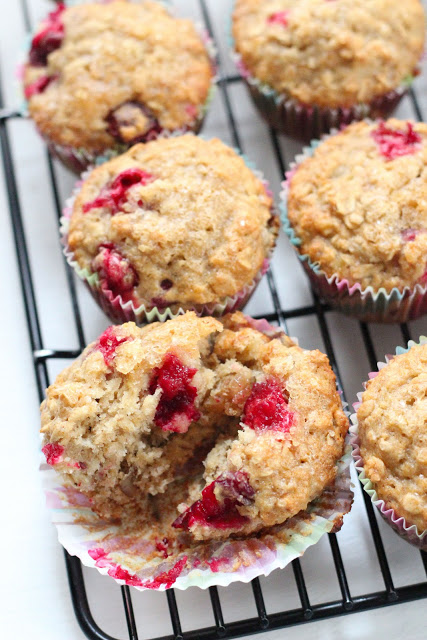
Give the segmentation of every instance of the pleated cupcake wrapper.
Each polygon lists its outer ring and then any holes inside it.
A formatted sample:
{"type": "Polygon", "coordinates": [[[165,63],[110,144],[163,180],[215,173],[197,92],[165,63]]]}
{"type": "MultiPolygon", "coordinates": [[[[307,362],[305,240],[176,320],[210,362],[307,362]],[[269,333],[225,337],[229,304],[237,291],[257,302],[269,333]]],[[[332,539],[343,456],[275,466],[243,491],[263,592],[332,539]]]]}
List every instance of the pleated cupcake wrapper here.
{"type": "MultiPolygon", "coordinates": [[[[129,149],[132,145],[121,143],[115,143],[108,149],[102,152],[96,153],[87,150],[82,147],[76,147],[56,143],[38,129],[40,135],[46,144],[51,154],[58,159],[72,172],[79,175],[90,167],[100,164],[117,156],[129,149]]],[[[182,128],[171,130],[163,128],[154,138],[167,137],[188,132],[198,133],[202,127],[206,116],[215,94],[218,77],[217,50],[213,41],[202,24],[195,22],[195,27],[204,44],[212,66],[213,72],[212,82],[205,103],[200,107],[198,115],[193,123],[182,128]]],[[[19,105],[18,110],[23,117],[29,117],[28,102],[23,93],[23,78],[25,65],[31,45],[33,34],[26,37],[22,53],[22,58],[16,69],[17,89],[19,96],[19,105]]],[[[166,7],[173,16],[176,12],[169,0],[155,0],[166,7]]],[[[68,6],[73,6],[85,3],[80,0],[69,0],[64,3],[68,6]]],[[[97,0],[101,3],[107,3],[114,0],[97,0]]]]}
{"type": "Polygon", "coordinates": [[[230,16],[227,26],[232,58],[240,74],[244,80],[255,103],[261,114],[274,129],[298,139],[307,142],[328,132],[333,128],[339,128],[352,122],[369,117],[374,119],[388,117],[395,109],[402,98],[406,94],[414,79],[412,75],[408,76],[397,88],[374,98],[370,103],[360,103],[350,107],[330,108],[322,108],[305,104],[284,93],[279,93],[266,83],[262,82],[252,75],[243,62],[241,55],[235,49],[235,45],[232,33],[232,20],[230,16]]]}
{"type": "MultiPolygon", "coordinates": [[[[333,130],[328,134],[323,135],[321,140],[313,140],[308,147],[304,147],[302,153],[297,155],[285,177],[280,195],[280,214],[284,232],[296,250],[297,255],[317,294],[335,308],[347,314],[367,322],[400,323],[416,319],[427,312],[427,287],[417,283],[413,288],[406,287],[401,291],[394,287],[389,293],[383,288],[375,290],[370,286],[363,289],[359,283],[351,285],[348,280],[341,277],[336,273],[328,277],[318,263],[311,261],[308,255],[300,253],[298,249],[301,243],[288,217],[287,203],[289,186],[296,169],[303,161],[312,156],[315,150],[321,142],[336,134],[337,130],[333,130]]],[[[369,124],[374,121],[366,120],[369,124]]]]}
{"type": "MultiPolygon", "coordinates": [[[[351,423],[350,430],[350,441],[352,448],[352,455],[358,475],[364,489],[369,496],[373,505],[377,508],[384,519],[396,532],[401,537],[413,545],[422,550],[427,551],[427,529],[420,533],[415,525],[410,525],[405,518],[379,498],[372,482],[365,474],[363,460],[360,449],[359,424],[358,425],[357,412],[350,416],[351,423]]],[[[410,340],[407,348],[397,347],[395,355],[407,353],[414,345],[427,344],[427,336],[421,336],[417,342],[410,340]]],[[[378,371],[368,373],[369,380],[375,378],[378,374],[395,356],[393,355],[385,355],[385,362],[377,362],[378,371]]],[[[357,411],[362,401],[363,391],[357,394],[358,401],[352,405],[356,412],[357,411]]],[[[363,387],[366,389],[367,382],[363,382],[363,387]]]]}
{"type": "MultiPolygon", "coordinates": [[[[148,589],[162,591],[172,587],[183,590],[193,586],[205,589],[211,586],[226,586],[236,581],[247,582],[261,575],[269,575],[273,570],[283,568],[317,542],[327,533],[339,531],[343,523],[343,517],[350,511],[353,500],[352,484],[350,479],[351,447],[347,434],[343,454],[337,463],[337,475],[333,485],[327,488],[302,511],[282,524],[244,538],[207,542],[189,542],[187,535],[170,549],[170,554],[164,557],[165,547],[169,553],[169,544],[158,546],[164,532],[156,531],[154,525],[147,531],[131,531],[123,526],[103,521],[91,511],[89,499],[75,489],[64,486],[53,468],[43,462],[40,467],[48,507],[57,530],[59,541],[70,554],[78,557],[85,566],[96,568],[101,574],[110,576],[120,584],[127,584],[139,590],[148,589]]],[[[273,339],[285,333],[279,327],[271,325],[264,319],[258,320],[247,317],[249,325],[273,339]]],[[[343,407],[348,417],[347,406],[344,402],[343,407]]]]}
{"type": "Polygon", "coordinates": [[[182,544],[166,558],[157,549],[158,539],[153,525],[149,535],[132,532],[120,526],[104,522],[90,510],[90,504],[87,498],[74,489],[63,486],[60,478],[53,469],[43,462],[41,468],[47,504],[57,530],[59,541],[70,554],[78,557],[85,566],[96,568],[101,574],[110,576],[120,584],[127,584],[139,590],[149,589],[163,591],[172,587],[183,590],[193,585],[203,589],[214,585],[226,586],[235,581],[247,582],[261,575],[269,575],[273,570],[286,567],[292,560],[303,555],[305,551],[327,533],[337,531],[341,528],[344,515],[350,510],[353,499],[349,468],[351,457],[351,446],[347,443],[344,454],[337,464],[338,474],[333,486],[326,488],[319,497],[308,505],[307,509],[282,524],[245,538],[210,542],[182,544]]]}
{"type": "MultiPolygon", "coordinates": [[[[132,300],[124,302],[120,295],[116,296],[109,290],[102,288],[98,274],[80,266],[75,259],[74,254],[68,245],[68,237],[69,221],[75,199],[80,191],[83,182],[89,177],[91,169],[82,174],[81,179],[77,182],[72,196],[67,200],[60,226],[61,241],[64,247],[64,254],[69,265],[88,288],[93,297],[109,318],[115,323],[120,323],[132,321],[139,325],[158,321],[162,322],[182,315],[187,311],[193,311],[199,316],[213,316],[218,317],[243,308],[254,292],[262,277],[268,269],[275,245],[274,243],[263,263],[262,267],[251,282],[234,295],[215,302],[204,304],[173,305],[163,308],[159,308],[143,301],[138,307],[132,300]]],[[[262,182],[268,194],[271,195],[269,185],[262,174],[246,156],[239,154],[247,165],[262,182]]],[[[272,215],[279,217],[278,211],[273,205],[272,215]]],[[[99,158],[100,164],[108,158],[99,158]]]]}

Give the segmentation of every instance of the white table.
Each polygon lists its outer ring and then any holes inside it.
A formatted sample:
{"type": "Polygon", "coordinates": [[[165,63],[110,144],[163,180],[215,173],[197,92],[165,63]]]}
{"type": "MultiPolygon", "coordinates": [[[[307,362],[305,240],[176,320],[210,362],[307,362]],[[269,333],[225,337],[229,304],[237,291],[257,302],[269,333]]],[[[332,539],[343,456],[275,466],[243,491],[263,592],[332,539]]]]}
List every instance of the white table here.
{"type": "MultiPolygon", "coordinates": [[[[2,366],[0,370],[2,385],[2,526],[0,530],[2,557],[0,637],[4,638],[83,639],[71,606],[62,550],[44,504],[39,472],[38,399],[5,192],[3,181],[0,185],[0,270],[2,366]]],[[[77,338],[67,291],[44,147],[30,122],[15,120],[9,124],[22,207],[45,347],[77,348],[77,338]]],[[[390,640],[422,640],[427,637],[426,604],[425,600],[260,634],[267,640],[283,639],[336,638],[352,639],[386,637],[390,640]]],[[[355,504],[338,536],[352,595],[382,590],[384,586],[367,524],[360,488],[356,486],[355,504]]],[[[352,401],[370,369],[358,323],[337,314],[327,315],[347,397],[352,401]]],[[[245,151],[259,163],[278,194],[280,178],[267,129],[256,114],[240,82],[231,87],[231,97],[245,151]]],[[[117,638],[127,638],[119,587],[111,580],[85,568],[84,572],[93,616],[104,631],[117,638]]],[[[13,74],[25,30],[20,3],[1,2],[0,40],[1,67],[7,106],[17,105],[13,74]]],[[[312,603],[340,598],[340,594],[327,538],[305,554],[302,565],[312,603]]],[[[285,238],[281,238],[273,263],[283,308],[289,309],[312,303],[303,273],[285,238]]],[[[386,525],[379,523],[396,587],[426,580],[418,552],[399,539],[386,525]]],[[[164,594],[132,592],[140,638],[152,638],[172,633],[164,594]]],[[[291,567],[261,580],[268,613],[300,606],[291,567]]],[[[184,631],[214,624],[207,592],[192,589],[176,593],[184,631]]],[[[220,593],[226,622],[257,615],[250,586],[236,583],[220,593]]],[[[77,286],[87,341],[94,339],[109,323],[81,286],[77,286]]],[[[324,348],[315,316],[289,322],[289,332],[299,337],[302,346],[324,348]]],[[[219,94],[213,104],[204,132],[208,136],[217,135],[227,142],[232,141],[219,94]]],[[[403,339],[398,327],[371,327],[378,356],[391,352],[403,339]]],[[[228,59],[223,36],[224,18],[231,3],[226,0],[208,0],[229,72],[234,70],[228,59]]],[[[249,313],[260,314],[274,310],[265,281],[248,307],[249,313]]],[[[42,0],[30,0],[30,18],[35,21],[45,14],[50,4],[42,0]]],[[[58,166],[62,201],[70,192],[74,177],[58,166]]],[[[198,16],[197,0],[183,0],[176,3],[183,15],[198,16]]],[[[415,82],[420,103],[427,110],[427,74],[415,82]]],[[[427,318],[411,324],[413,336],[427,332],[427,318]]],[[[297,145],[282,140],[282,147],[288,159],[298,150],[297,145]]],[[[408,100],[398,109],[401,117],[414,117],[408,100]]],[[[67,363],[55,360],[48,365],[52,377],[67,363]]]]}

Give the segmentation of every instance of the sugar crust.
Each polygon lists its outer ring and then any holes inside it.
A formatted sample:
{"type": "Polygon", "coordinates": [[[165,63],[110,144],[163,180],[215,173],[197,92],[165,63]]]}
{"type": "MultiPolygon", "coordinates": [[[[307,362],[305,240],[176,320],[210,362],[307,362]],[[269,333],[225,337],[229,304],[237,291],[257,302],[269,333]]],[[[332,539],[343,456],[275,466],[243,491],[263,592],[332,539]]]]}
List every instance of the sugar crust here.
{"type": "Polygon", "coordinates": [[[242,529],[221,531],[207,526],[194,526],[191,532],[196,539],[222,538],[234,533],[242,535],[282,522],[303,509],[334,480],[348,424],[335,385],[335,378],[326,356],[318,351],[304,351],[285,336],[270,338],[260,332],[239,312],[225,318],[222,323],[212,318],[199,318],[190,312],[164,324],[156,323],[140,329],[130,322],[114,329],[119,338],[129,338],[117,347],[113,366],[107,366],[96,344],[92,343],[72,365],[63,371],[49,388],[41,409],[44,444],[58,443],[65,449],[62,458],[55,466],[69,485],[76,487],[91,499],[93,509],[105,517],[121,517],[126,513],[137,513],[149,521],[153,516],[153,501],[167,509],[177,486],[190,482],[194,499],[199,499],[201,488],[222,474],[244,471],[255,491],[254,503],[238,510],[250,519],[242,529]],[[193,379],[198,392],[196,404],[202,417],[183,434],[162,431],[152,424],[160,392],[150,395],[147,391],[152,372],[172,350],[184,364],[199,369],[193,379]],[[296,416],[288,436],[270,430],[256,435],[249,427],[239,424],[245,403],[254,383],[273,377],[279,381],[289,398],[289,408],[296,416]],[[200,460],[197,456],[201,445],[205,449],[200,460]]]}

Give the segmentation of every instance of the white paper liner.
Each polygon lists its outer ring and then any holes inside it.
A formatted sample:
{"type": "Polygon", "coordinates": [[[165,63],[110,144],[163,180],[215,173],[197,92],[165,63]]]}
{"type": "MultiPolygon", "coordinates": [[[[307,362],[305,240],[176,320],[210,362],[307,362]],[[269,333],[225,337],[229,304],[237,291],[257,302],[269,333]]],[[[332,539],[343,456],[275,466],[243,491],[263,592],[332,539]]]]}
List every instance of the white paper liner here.
{"type": "MultiPolygon", "coordinates": [[[[161,308],[143,302],[137,307],[133,301],[123,302],[120,295],[115,297],[111,292],[101,288],[98,274],[90,271],[86,268],[81,268],[75,259],[74,254],[68,246],[68,230],[74,202],[84,181],[88,178],[92,170],[90,169],[81,175],[81,179],[76,184],[72,195],[67,201],[60,222],[60,234],[65,256],[69,265],[88,288],[94,298],[111,320],[116,323],[132,321],[139,325],[158,321],[163,322],[183,314],[187,311],[193,311],[200,316],[213,316],[218,317],[243,308],[254,292],[261,279],[268,269],[275,246],[274,242],[261,267],[254,279],[233,296],[229,296],[219,301],[203,304],[173,305],[161,308]]],[[[264,176],[247,157],[235,149],[248,167],[263,184],[267,192],[271,194],[269,185],[264,176]]],[[[271,211],[273,217],[279,217],[278,212],[273,204],[271,211]]],[[[108,158],[98,158],[99,165],[108,158]]],[[[177,132],[172,135],[182,135],[183,132],[177,132]]]]}
{"type": "MultiPolygon", "coordinates": [[[[364,489],[371,499],[372,504],[377,508],[384,519],[394,529],[397,534],[411,544],[422,550],[427,551],[427,530],[419,532],[416,526],[409,524],[405,518],[397,513],[397,511],[387,505],[384,500],[380,499],[374,485],[365,473],[360,449],[359,426],[357,417],[357,413],[353,413],[350,417],[351,422],[350,431],[350,442],[352,446],[352,455],[358,475],[364,489]]],[[[427,344],[427,337],[421,336],[418,342],[409,341],[407,349],[396,347],[396,355],[408,352],[414,345],[427,344]]],[[[368,376],[369,380],[375,378],[380,370],[384,368],[395,356],[391,355],[385,355],[385,362],[377,362],[378,371],[374,372],[370,372],[368,376]]],[[[361,403],[363,392],[357,394],[358,401],[352,405],[356,412],[361,403]]],[[[364,381],[363,385],[366,390],[366,383],[364,381]]]]}
{"type": "MultiPolygon", "coordinates": [[[[298,257],[316,293],[335,308],[346,314],[366,322],[401,323],[413,320],[427,313],[427,285],[417,284],[413,287],[406,287],[402,290],[394,288],[388,293],[384,287],[375,291],[371,285],[363,289],[359,283],[350,284],[348,280],[336,274],[327,276],[318,263],[313,263],[308,255],[300,253],[298,248],[301,242],[294,230],[288,217],[287,206],[288,192],[291,179],[300,164],[305,160],[313,155],[316,149],[321,143],[339,132],[334,129],[328,134],[323,135],[320,140],[312,140],[309,146],[304,147],[301,154],[297,155],[294,162],[290,163],[290,168],[286,173],[280,194],[280,215],[284,231],[296,251],[298,257]]],[[[364,119],[368,124],[372,124],[376,121],[364,119]]]]}
{"type": "Polygon", "coordinates": [[[149,589],[162,591],[172,587],[184,590],[193,585],[203,589],[214,585],[226,586],[235,581],[247,582],[261,575],[267,576],[275,569],[283,568],[317,542],[324,534],[337,531],[341,528],[344,515],[350,510],[353,499],[350,477],[351,446],[347,443],[344,454],[337,464],[338,474],[334,485],[328,488],[302,512],[282,524],[245,538],[219,542],[187,543],[178,547],[166,558],[156,548],[156,544],[163,532],[156,533],[155,526],[143,535],[124,529],[117,525],[104,522],[91,511],[88,499],[77,491],[63,486],[59,477],[51,467],[44,463],[40,466],[47,503],[61,543],[70,554],[78,557],[86,567],[95,567],[102,574],[113,578],[120,584],[127,584],[139,590],[149,589]]]}
{"type": "MultiPolygon", "coordinates": [[[[353,500],[353,494],[350,476],[351,448],[347,433],[343,455],[337,463],[337,476],[332,486],[328,487],[302,511],[282,524],[242,538],[230,539],[226,541],[198,542],[191,541],[187,535],[173,530],[174,540],[167,542],[165,558],[164,547],[157,548],[159,540],[164,541],[165,530],[156,531],[156,524],[151,524],[143,531],[133,530],[131,535],[126,526],[104,522],[91,511],[89,499],[74,488],[64,487],[54,469],[45,463],[41,464],[46,500],[61,543],[70,554],[76,556],[87,566],[96,568],[101,573],[113,578],[120,584],[127,584],[141,590],[149,589],[162,591],[172,587],[183,590],[193,585],[205,589],[213,585],[224,586],[236,581],[248,582],[259,575],[269,575],[274,569],[283,568],[296,558],[302,556],[306,549],[314,544],[326,533],[339,531],[343,523],[343,516],[350,511],[353,500]]],[[[248,324],[273,339],[285,333],[281,328],[271,325],[265,319],[257,320],[246,316],[248,324]]],[[[349,415],[344,403],[345,415],[349,415]]]]}

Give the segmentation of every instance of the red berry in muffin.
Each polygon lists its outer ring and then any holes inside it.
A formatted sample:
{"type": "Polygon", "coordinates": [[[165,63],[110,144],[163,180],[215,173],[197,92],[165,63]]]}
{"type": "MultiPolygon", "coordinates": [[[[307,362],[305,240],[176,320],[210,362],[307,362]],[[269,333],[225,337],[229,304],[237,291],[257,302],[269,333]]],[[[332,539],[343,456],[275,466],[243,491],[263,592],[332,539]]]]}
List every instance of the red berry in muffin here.
{"type": "Polygon", "coordinates": [[[63,447],[54,468],[89,498],[92,506],[102,517],[143,518],[149,522],[159,518],[167,525],[166,537],[172,539],[184,530],[196,539],[221,539],[233,534],[246,535],[284,521],[302,510],[335,480],[338,459],[342,456],[347,423],[335,385],[335,378],[326,357],[318,351],[304,351],[276,329],[268,328],[267,335],[256,328],[257,323],[239,313],[227,316],[220,322],[211,317],[201,318],[190,312],[167,322],[152,324],[140,329],[131,323],[109,328],[48,390],[42,409],[44,446],[63,447]],[[83,466],[66,464],[77,459],[83,466]]]}
{"type": "Polygon", "coordinates": [[[138,279],[135,270],[128,260],[121,255],[121,253],[110,244],[105,245],[101,245],[97,255],[92,262],[92,269],[99,274],[101,287],[102,289],[110,291],[115,297],[120,295],[123,300],[131,299],[133,288],[138,284],[138,279]]]}

